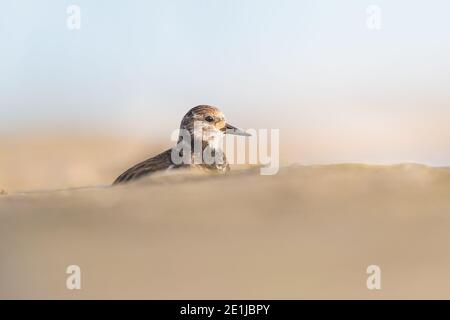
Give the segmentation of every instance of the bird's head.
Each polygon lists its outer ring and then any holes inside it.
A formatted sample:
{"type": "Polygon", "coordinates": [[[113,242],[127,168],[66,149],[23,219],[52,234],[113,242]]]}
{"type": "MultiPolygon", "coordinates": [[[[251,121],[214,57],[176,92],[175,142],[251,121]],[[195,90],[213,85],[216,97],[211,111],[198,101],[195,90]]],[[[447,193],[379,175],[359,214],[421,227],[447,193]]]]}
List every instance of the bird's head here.
{"type": "Polygon", "coordinates": [[[181,124],[180,129],[188,130],[194,139],[200,139],[209,143],[216,141],[221,138],[222,135],[227,134],[231,134],[245,136],[251,136],[243,130],[228,124],[223,113],[217,107],[206,105],[200,105],[191,109],[183,118],[181,124]]]}

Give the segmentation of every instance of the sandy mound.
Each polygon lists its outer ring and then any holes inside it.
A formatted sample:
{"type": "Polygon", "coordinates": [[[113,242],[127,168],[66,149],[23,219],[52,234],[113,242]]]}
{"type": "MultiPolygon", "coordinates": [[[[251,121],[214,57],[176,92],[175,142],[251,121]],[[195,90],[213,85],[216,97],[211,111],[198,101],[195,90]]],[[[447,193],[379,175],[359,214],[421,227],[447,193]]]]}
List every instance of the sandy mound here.
{"type": "Polygon", "coordinates": [[[165,179],[149,179],[123,186],[34,193],[11,193],[0,196],[0,298],[274,298],[450,298],[450,253],[447,247],[450,242],[450,170],[414,165],[403,165],[387,167],[356,165],[285,167],[277,176],[260,176],[255,171],[238,173],[225,177],[189,177],[165,179]],[[66,290],[66,267],[73,264],[80,265],[82,272],[82,291],[66,290]],[[366,288],[366,267],[373,264],[380,266],[382,271],[382,290],[371,291],[366,288]]]}

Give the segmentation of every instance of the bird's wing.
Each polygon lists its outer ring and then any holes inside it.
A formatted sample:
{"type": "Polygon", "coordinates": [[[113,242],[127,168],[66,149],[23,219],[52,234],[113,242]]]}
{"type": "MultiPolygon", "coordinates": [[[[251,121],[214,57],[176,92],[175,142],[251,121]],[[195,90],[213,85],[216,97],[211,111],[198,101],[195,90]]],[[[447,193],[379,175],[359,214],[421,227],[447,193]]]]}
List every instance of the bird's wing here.
{"type": "Polygon", "coordinates": [[[132,167],[123,173],[114,181],[113,185],[128,182],[142,177],[161,170],[165,170],[169,168],[173,164],[171,160],[171,149],[170,149],[152,158],[146,160],[132,167]]]}

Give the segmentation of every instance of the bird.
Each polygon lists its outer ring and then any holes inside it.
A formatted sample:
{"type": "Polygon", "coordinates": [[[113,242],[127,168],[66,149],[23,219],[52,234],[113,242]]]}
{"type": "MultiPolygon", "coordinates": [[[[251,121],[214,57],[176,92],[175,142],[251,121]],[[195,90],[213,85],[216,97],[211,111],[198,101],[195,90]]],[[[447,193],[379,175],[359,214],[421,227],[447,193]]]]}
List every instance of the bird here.
{"type": "Polygon", "coordinates": [[[130,182],[155,173],[167,170],[172,170],[182,168],[194,168],[203,170],[213,173],[226,174],[230,169],[229,164],[223,151],[220,144],[220,140],[226,134],[245,136],[250,136],[250,134],[243,130],[228,123],[225,116],[217,107],[209,105],[198,105],[188,111],[182,119],[180,126],[180,131],[177,146],[169,149],[153,157],[141,162],[130,168],[120,175],[112,184],[115,185],[130,182]],[[196,161],[199,153],[207,154],[220,161],[196,161]]]}

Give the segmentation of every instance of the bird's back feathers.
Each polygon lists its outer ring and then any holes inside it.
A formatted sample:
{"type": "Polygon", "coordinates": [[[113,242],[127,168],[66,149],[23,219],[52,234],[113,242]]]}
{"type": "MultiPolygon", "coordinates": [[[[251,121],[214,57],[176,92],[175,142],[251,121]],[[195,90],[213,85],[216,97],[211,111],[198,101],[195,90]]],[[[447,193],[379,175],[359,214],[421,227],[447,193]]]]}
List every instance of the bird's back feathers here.
{"type": "Polygon", "coordinates": [[[165,170],[173,165],[171,158],[171,153],[172,149],[170,149],[156,156],[146,160],[132,167],[119,176],[114,182],[113,184],[117,184],[126,182],[137,179],[160,170],[165,170]]]}

